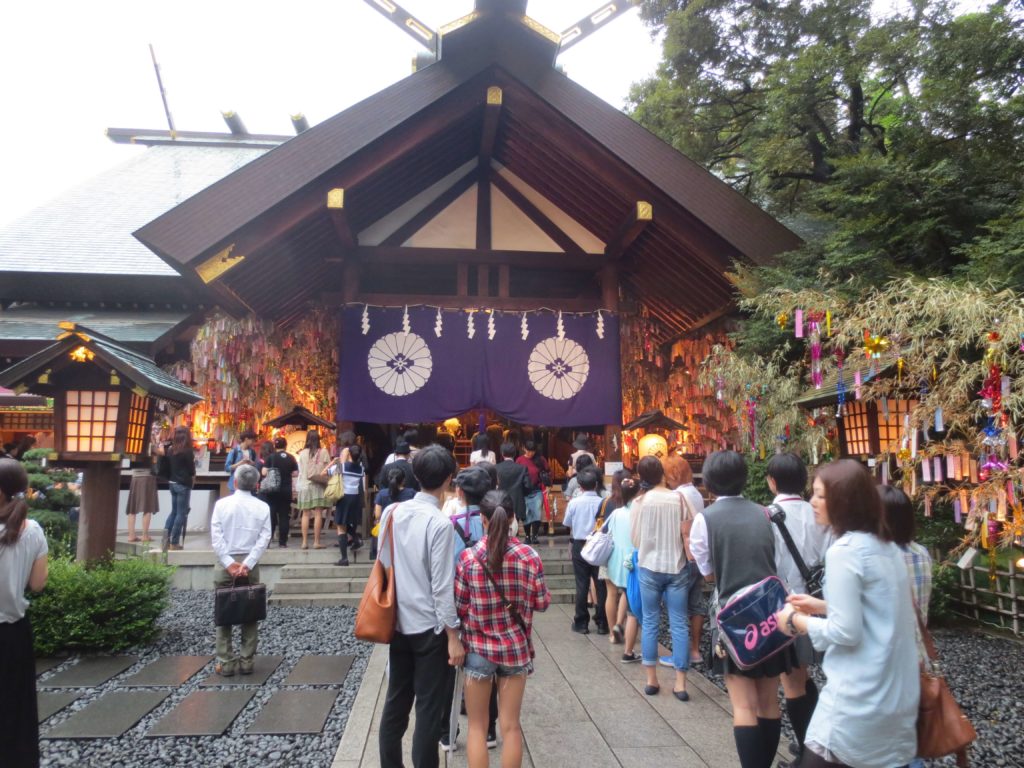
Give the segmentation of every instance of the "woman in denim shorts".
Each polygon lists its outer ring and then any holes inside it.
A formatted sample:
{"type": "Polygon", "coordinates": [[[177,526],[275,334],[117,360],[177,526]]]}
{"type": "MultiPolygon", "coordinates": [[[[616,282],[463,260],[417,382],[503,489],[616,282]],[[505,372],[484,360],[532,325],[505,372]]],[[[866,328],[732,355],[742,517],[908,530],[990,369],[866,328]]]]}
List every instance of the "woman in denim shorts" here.
{"type": "Polygon", "coordinates": [[[478,543],[462,552],[456,569],[455,601],[463,632],[462,639],[467,654],[464,663],[466,709],[468,718],[467,757],[469,768],[485,768],[488,764],[486,738],[489,716],[489,701],[493,680],[497,676],[499,720],[502,733],[504,766],[522,765],[522,739],[520,713],[527,675],[532,674],[534,653],[531,636],[533,612],[546,610],[552,599],[544,580],[542,560],[534,550],[509,534],[512,504],[504,491],[490,491],[483,498],[480,509],[484,525],[484,536],[478,543]]]}

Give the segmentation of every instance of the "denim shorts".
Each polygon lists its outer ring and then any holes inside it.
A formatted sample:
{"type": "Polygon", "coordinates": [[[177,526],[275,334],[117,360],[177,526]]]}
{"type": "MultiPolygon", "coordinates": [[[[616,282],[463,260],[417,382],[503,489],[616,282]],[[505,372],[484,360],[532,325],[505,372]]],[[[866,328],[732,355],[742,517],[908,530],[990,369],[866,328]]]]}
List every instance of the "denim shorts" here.
{"type": "Polygon", "coordinates": [[[499,677],[512,677],[533,674],[533,662],[520,666],[508,666],[495,663],[473,652],[468,652],[465,657],[464,664],[464,673],[468,679],[484,680],[489,679],[496,674],[499,677]]]}

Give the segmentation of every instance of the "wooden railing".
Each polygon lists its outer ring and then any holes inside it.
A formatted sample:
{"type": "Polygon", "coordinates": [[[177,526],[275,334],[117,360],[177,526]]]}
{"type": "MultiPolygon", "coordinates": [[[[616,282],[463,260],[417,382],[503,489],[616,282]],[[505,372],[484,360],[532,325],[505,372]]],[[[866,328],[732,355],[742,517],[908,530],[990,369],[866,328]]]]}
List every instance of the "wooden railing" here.
{"type": "Polygon", "coordinates": [[[996,570],[994,581],[990,577],[988,565],[975,565],[965,570],[958,569],[960,576],[959,595],[953,595],[953,609],[958,615],[1012,631],[1016,635],[1024,635],[1024,572],[1018,569],[1011,557],[1008,564],[1008,570],[996,570]]]}

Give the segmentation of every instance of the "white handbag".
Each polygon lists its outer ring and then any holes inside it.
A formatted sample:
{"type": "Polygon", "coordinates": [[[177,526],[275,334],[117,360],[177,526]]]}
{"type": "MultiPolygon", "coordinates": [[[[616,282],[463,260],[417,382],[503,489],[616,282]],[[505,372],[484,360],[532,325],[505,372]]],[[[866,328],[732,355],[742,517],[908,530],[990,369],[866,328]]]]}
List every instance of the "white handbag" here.
{"type": "Polygon", "coordinates": [[[587,536],[581,551],[581,557],[593,566],[603,566],[607,565],[613,550],[613,538],[611,534],[598,530],[587,536]]]}

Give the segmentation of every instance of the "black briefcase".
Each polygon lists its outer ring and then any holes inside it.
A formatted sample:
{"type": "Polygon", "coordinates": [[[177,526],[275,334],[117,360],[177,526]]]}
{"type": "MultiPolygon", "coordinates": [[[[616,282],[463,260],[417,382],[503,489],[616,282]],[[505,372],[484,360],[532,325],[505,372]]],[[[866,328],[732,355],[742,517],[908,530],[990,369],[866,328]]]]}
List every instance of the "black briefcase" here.
{"type": "Polygon", "coordinates": [[[250,624],[266,618],[267,604],[266,584],[239,584],[237,579],[232,586],[219,587],[215,589],[215,606],[214,617],[216,626],[228,626],[250,624]]]}

